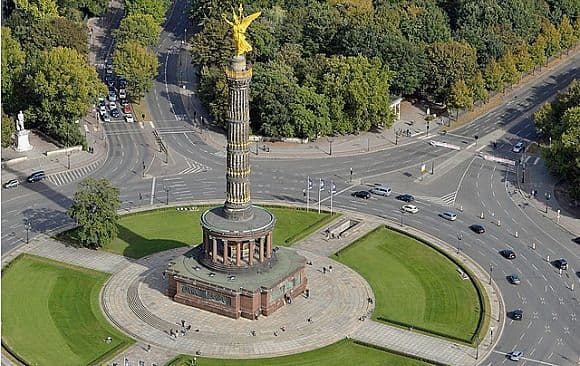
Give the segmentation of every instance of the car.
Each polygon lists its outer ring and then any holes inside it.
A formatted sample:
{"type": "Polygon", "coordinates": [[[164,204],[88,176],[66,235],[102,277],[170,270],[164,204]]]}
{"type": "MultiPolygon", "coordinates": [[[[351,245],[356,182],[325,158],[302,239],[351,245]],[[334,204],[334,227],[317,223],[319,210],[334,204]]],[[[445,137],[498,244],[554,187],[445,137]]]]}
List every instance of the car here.
{"type": "Polygon", "coordinates": [[[122,99],[126,99],[127,96],[126,93],[125,89],[119,89],[119,98],[122,99]]]}
{"type": "Polygon", "coordinates": [[[122,110],[124,114],[131,114],[131,108],[130,104],[126,103],[128,104],[123,104],[123,106],[122,110]]]}
{"type": "Polygon", "coordinates": [[[113,89],[113,91],[109,91],[108,98],[109,101],[111,102],[115,102],[116,100],[116,95],[114,91],[113,89]]]}
{"type": "Polygon", "coordinates": [[[38,171],[33,173],[27,178],[27,182],[32,183],[40,181],[46,178],[46,176],[44,171],[38,171]]]}
{"type": "Polygon", "coordinates": [[[111,110],[111,116],[114,118],[119,118],[120,116],[119,110],[116,108],[112,109],[111,110]]]}
{"type": "Polygon", "coordinates": [[[104,122],[111,122],[111,118],[109,114],[107,113],[105,113],[102,117],[104,122]]]}
{"type": "Polygon", "coordinates": [[[482,225],[478,224],[474,224],[468,227],[474,232],[478,234],[480,234],[485,233],[485,229],[482,225]]]}
{"type": "Polygon", "coordinates": [[[519,361],[523,355],[523,352],[519,351],[513,351],[508,354],[509,359],[513,361],[519,361]]]}
{"type": "Polygon", "coordinates": [[[357,191],[353,193],[352,192],[352,196],[359,198],[368,199],[371,197],[371,196],[370,192],[366,191],[357,191]]]}
{"type": "Polygon", "coordinates": [[[524,151],[525,147],[525,143],[523,141],[519,141],[521,142],[516,143],[512,149],[513,152],[515,153],[519,153],[524,151]]]}
{"type": "Polygon", "coordinates": [[[122,77],[118,77],[117,86],[118,84],[119,89],[125,89],[127,85],[127,81],[122,77]]]}
{"type": "Polygon", "coordinates": [[[18,187],[19,183],[18,179],[11,179],[2,186],[7,189],[12,188],[18,187]]]}
{"type": "Polygon", "coordinates": [[[507,276],[508,281],[512,284],[517,285],[518,285],[522,282],[521,281],[518,275],[514,274],[507,276]]]}
{"type": "Polygon", "coordinates": [[[103,106],[103,108],[106,104],[105,98],[101,97],[99,97],[98,100],[98,104],[99,106],[103,106]]]}
{"type": "Polygon", "coordinates": [[[407,205],[403,205],[401,208],[402,211],[415,214],[416,213],[418,213],[419,209],[414,205],[409,204],[407,205]]]}
{"type": "Polygon", "coordinates": [[[112,75],[106,75],[104,79],[108,87],[114,87],[114,77],[113,79],[112,75]]]}
{"type": "Polygon", "coordinates": [[[568,269],[568,264],[566,260],[562,258],[558,259],[559,260],[554,261],[555,266],[559,269],[566,270],[568,269]]]}
{"type": "Polygon", "coordinates": [[[387,186],[383,185],[377,185],[370,190],[370,192],[376,195],[385,196],[390,196],[392,192],[391,188],[387,186]]]}
{"type": "Polygon", "coordinates": [[[102,117],[105,113],[106,115],[106,109],[105,105],[101,105],[100,107],[99,105],[99,112],[101,115],[102,117]]]}
{"type": "Polygon", "coordinates": [[[505,250],[501,250],[500,253],[504,258],[509,259],[511,260],[516,258],[516,255],[514,251],[510,249],[503,249],[505,250]]]}
{"type": "Polygon", "coordinates": [[[132,114],[126,114],[125,117],[125,121],[128,123],[132,123],[134,122],[134,118],[132,114]]]}
{"type": "Polygon", "coordinates": [[[445,219],[451,221],[455,221],[457,218],[457,214],[453,212],[449,211],[446,211],[442,213],[441,212],[440,216],[445,219]]]}
{"type": "Polygon", "coordinates": [[[117,107],[117,105],[115,101],[110,101],[108,106],[110,110],[116,109],[117,107]]]}
{"type": "Polygon", "coordinates": [[[413,196],[409,194],[404,194],[396,197],[396,199],[409,203],[414,201],[415,200],[414,196],[413,196]]]}
{"type": "Polygon", "coordinates": [[[519,309],[515,309],[517,310],[512,311],[510,315],[510,317],[514,320],[522,320],[523,316],[523,310],[519,309]]]}

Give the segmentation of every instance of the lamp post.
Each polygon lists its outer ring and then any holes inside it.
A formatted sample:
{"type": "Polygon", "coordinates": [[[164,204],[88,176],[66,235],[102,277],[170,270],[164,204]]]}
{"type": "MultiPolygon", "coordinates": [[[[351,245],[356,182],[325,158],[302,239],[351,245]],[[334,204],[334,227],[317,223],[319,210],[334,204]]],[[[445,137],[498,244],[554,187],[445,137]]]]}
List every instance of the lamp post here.
{"type": "Polygon", "coordinates": [[[490,327],[490,347],[493,343],[494,327],[490,327]]]}
{"type": "Polygon", "coordinates": [[[479,356],[479,340],[480,342],[479,336],[480,335],[476,334],[476,355],[475,359],[478,360],[479,356]]]}
{"type": "Polygon", "coordinates": [[[332,156],[332,146],[333,140],[331,139],[327,139],[327,140],[329,143],[329,155],[332,156]]]}
{"type": "Polygon", "coordinates": [[[493,267],[494,269],[493,264],[490,263],[489,268],[489,282],[490,286],[492,282],[492,277],[493,267]]]}
{"type": "Polygon", "coordinates": [[[399,131],[401,130],[396,130],[395,133],[395,145],[398,145],[398,141],[399,131]]]}
{"type": "Polygon", "coordinates": [[[30,243],[29,242],[29,232],[31,228],[31,224],[28,220],[25,225],[26,235],[26,244],[30,243]]]}
{"type": "Polygon", "coordinates": [[[66,146],[67,150],[66,155],[67,153],[67,161],[68,159],[67,169],[70,170],[70,154],[69,147],[70,149],[69,132],[69,128],[67,125],[66,135],[67,141],[66,146]]]}
{"type": "Polygon", "coordinates": [[[550,200],[551,196],[552,195],[548,192],[546,192],[545,195],[545,213],[548,213],[548,201],[550,200]]]}
{"type": "Polygon", "coordinates": [[[169,197],[170,187],[166,186],[164,186],[164,190],[166,193],[166,205],[168,205],[169,199],[169,197]]]}
{"type": "Polygon", "coordinates": [[[350,176],[349,183],[352,183],[353,172],[353,168],[351,166],[350,171],[350,176]]]}
{"type": "Polygon", "coordinates": [[[429,132],[430,124],[428,120],[426,123],[426,135],[428,138],[429,134],[429,132]]]}
{"type": "Polygon", "coordinates": [[[457,244],[456,253],[459,254],[460,250],[460,242],[462,239],[462,235],[461,233],[457,233],[457,244]]]}

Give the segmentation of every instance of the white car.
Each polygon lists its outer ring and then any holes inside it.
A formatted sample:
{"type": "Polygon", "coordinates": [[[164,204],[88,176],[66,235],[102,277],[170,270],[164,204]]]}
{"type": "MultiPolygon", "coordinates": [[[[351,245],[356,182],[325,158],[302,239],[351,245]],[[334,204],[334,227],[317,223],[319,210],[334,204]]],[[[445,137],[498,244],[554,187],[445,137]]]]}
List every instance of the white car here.
{"type": "Polygon", "coordinates": [[[128,123],[132,123],[134,122],[134,118],[132,114],[126,114],[125,117],[126,122],[128,123]]]}
{"type": "Polygon", "coordinates": [[[420,210],[415,205],[407,204],[408,205],[403,205],[401,208],[402,211],[414,214],[418,212],[420,210]]]}
{"type": "Polygon", "coordinates": [[[117,108],[116,102],[112,101],[110,101],[109,104],[109,109],[112,110],[117,108]]]}
{"type": "Polygon", "coordinates": [[[111,118],[109,114],[107,113],[105,113],[102,118],[103,118],[103,121],[106,122],[111,122],[111,118]]]}
{"type": "Polygon", "coordinates": [[[509,359],[513,361],[519,361],[523,355],[523,352],[519,351],[514,351],[510,353],[509,354],[509,359]]]}
{"type": "Polygon", "coordinates": [[[127,97],[125,89],[120,89],[119,92],[119,98],[122,99],[126,99],[127,97]]]}
{"type": "Polygon", "coordinates": [[[524,151],[525,145],[523,141],[519,141],[512,149],[512,151],[515,153],[519,153],[524,151]]]}
{"type": "Polygon", "coordinates": [[[101,114],[102,118],[106,113],[107,112],[106,109],[105,105],[101,105],[100,107],[99,105],[99,113],[101,114]]]}

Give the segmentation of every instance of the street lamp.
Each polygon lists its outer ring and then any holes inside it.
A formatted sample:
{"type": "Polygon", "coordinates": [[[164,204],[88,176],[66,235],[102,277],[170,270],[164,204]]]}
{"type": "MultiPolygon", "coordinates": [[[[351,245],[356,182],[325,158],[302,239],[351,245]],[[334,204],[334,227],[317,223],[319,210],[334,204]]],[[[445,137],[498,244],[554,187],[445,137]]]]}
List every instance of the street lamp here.
{"type": "Polygon", "coordinates": [[[350,176],[349,183],[352,183],[353,172],[353,168],[351,166],[350,171],[350,176]]]}
{"type": "Polygon", "coordinates": [[[68,162],[67,169],[70,170],[70,152],[69,147],[70,149],[69,132],[69,128],[67,125],[66,134],[67,141],[66,145],[67,151],[66,150],[67,158],[68,162]]]}
{"type": "Polygon", "coordinates": [[[329,143],[329,155],[332,156],[332,147],[333,139],[329,139],[331,138],[327,139],[327,140],[329,143]]]}
{"type": "Polygon", "coordinates": [[[428,138],[429,134],[429,132],[430,124],[428,120],[426,123],[426,135],[428,138]]]}
{"type": "Polygon", "coordinates": [[[398,145],[398,138],[400,130],[395,130],[395,145],[398,145]]]}
{"type": "Polygon", "coordinates": [[[166,205],[168,205],[169,199],[169,197],[170,187],[166,186],[164,186],[164,190],[166,193],[166,205]]]}
{"type": "Polygon", "coordinates": [[[461,233],[457,233],[457,244],[456,253],[459,254],[460,250],[460,242],[462,239],[462,235],[461,233]]]}
{"type": "Polygon", "coordinates": [[[494,269],[493,264],[490,263],[489,268],[489,282],[490,286],[492,282],[492,277],[493,267],[494,269]]]}
{"type": "Polygon", "coordinates": [[[493,343],[494,327],[490,327],[490,347],[493,343]]]}
{"type": "Polygon", "coordinates": [[[26,235],[26,244],[30,243],[29,242],[29,232],[31,228],[31,224],[28,220],[25,225],[26,235]]]}
{"type": "Polygon", "coordinates": [[[479,356],[479,340],[480,342],[479,336],[480,335],[476,334],[476,360],[478,360],[479,356]]]}
{"type": "Polygon", "coordinates": [[[548,213],[548,201],[550,200],[551,196],[552,195],[548,192],[545,192],[545,213],[548,213]]]}

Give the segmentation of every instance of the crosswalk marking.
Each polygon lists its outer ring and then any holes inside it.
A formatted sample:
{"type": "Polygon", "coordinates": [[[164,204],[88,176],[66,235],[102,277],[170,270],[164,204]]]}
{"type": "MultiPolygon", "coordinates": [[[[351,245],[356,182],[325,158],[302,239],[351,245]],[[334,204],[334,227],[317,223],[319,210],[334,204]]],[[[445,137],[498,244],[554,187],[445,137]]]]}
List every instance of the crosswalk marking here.
{"type": "Polygon", "coordinates": [[[95,161],[89,165],[79,168],[71,170],[53,174],[47,176],[48,181],[58,186],[69,184],[82,178],[88,175],[100,165],[100,161],[95,161]]]}
{"type": "Polygon", "coordinates": [[[433,203],[445,206],[453,206],[455,202],[457,195],[457,191],[455,191],[448,194],[444,195],[440,197],[426,196],[416,196],[417,199],[420,200],[428,201],[433,203]]]}
{"type": "Polygon", "coordinates": [[[207,166],[197,162],[188,160],[186,162],[188,166],[189,167],[183,170],[178,173],[180,175],[188,174],[192,174],[201,172],[205,172],[211,169],[207,166]]]}

